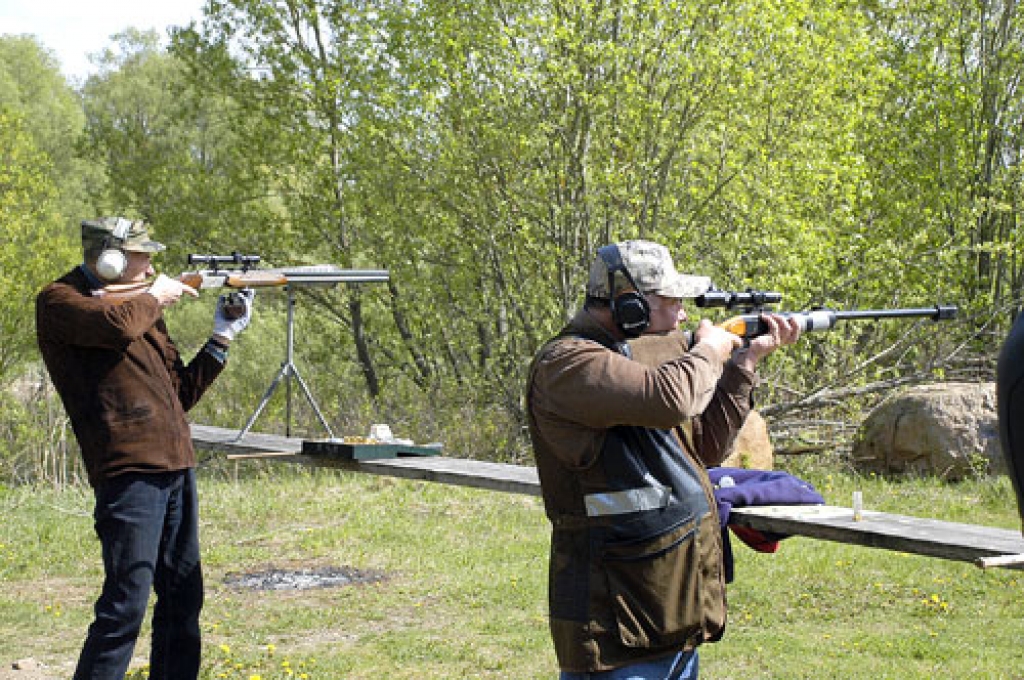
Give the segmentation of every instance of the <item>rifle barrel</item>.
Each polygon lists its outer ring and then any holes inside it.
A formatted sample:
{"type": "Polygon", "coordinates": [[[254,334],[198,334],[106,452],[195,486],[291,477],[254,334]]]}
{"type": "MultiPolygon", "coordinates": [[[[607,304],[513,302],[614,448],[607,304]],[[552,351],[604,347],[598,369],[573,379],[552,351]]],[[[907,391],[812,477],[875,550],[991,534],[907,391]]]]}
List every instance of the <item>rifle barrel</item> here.
{"type": "Polygon", "coordinates": [[[836,311],[834,312],[836,320],[868,319],[897,318],[905,318],[909,317],[928,318],[936,321],[955,318],[958,308],[954,305],[937,305],[932,307],[914,308],[836,311]]]}
{"type": "Polygon", "coordinates": [[[332,285],[340,283],[361,283],[386,282],[390,280],[389,270],[351,269],[343,269],[331,265],[315,266],[276,269],[288,279],[289,284],[306,285],[332,285]]]}

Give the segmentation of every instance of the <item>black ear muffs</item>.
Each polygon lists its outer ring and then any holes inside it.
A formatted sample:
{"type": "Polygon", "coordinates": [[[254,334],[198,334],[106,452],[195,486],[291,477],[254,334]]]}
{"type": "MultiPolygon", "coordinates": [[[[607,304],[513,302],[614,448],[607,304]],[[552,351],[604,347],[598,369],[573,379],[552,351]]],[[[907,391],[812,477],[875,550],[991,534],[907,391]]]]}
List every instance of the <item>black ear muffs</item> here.
{"type": "Polygon", "coordinates": [[[128,237],[132,221],[122,218],[117,218],[117,222],[110,236],[104,245],[104,249],[97,258],[96,271],[101,278],[107,281],[115,281],[123,275],[127,266],[127,257],[123,249],[124,242],[128,237]]]}
{"type": "Polygon", "coordinates": [[[598,254],[605,263],[608,271],[608,285],[612,317],[618,328],[629,338],[639,337],[650,324],[650,306],[637,286],[623,262],[617,246],[613,244],[599,248],[598,254]]]}

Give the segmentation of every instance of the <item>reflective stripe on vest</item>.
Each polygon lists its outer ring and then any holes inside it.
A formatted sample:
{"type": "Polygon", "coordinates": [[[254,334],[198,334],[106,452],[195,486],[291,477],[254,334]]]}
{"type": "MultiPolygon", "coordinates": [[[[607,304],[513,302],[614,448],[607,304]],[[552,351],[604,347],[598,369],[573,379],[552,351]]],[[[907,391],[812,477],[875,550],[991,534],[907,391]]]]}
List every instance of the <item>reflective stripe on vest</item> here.
{"type": "Polygon", "coordinates": [[[631,489],[619,491],[586,495],[584,499],[587,515],[593,517],[624,514],[657,509],[669,506],[672,494],[671,488],[660,484],[649,474],[644,477],[652,486],[631,489]]]}

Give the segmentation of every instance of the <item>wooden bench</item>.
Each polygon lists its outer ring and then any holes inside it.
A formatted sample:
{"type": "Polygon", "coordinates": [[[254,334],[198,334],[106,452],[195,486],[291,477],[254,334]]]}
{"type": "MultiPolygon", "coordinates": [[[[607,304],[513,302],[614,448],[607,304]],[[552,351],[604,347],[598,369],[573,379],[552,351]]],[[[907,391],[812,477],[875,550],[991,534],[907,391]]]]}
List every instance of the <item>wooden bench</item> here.
{"type": "MultiPolygon", "coordinates": [[[[970,562],[984,568],[997,566],[1024,569],[1024,538],[1018,531],[865,510],[857,520],[851,508],[826,506],[769,506],[733,508],[730,517],[731,524],[777,534],[794,535],[867,547],[885,549],[945,559],[970,562]]],[[[513,493],[541,496],[536,468],[440,456],[429,456],[360,461],[302,454],[302,439],[250,432],[239,438],[236,430],[193,424],[192,437],[196,448],[226,452],[234,460],[259,459],[298,463],[408,479],[435,482],[513,493]]]]}

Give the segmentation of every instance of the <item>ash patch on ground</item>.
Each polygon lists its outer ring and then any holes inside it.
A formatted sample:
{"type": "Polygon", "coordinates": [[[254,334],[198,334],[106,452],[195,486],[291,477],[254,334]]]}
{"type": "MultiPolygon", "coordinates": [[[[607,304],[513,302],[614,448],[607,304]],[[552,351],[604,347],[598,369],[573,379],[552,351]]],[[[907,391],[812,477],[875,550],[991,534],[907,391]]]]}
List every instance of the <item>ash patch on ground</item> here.
{"type": "Polygon", "coordinates": [[[329,566],[315,569],[286,570],[273,568],[256,572],[226,575],[224,579],[225,584],[232,588],[259,590],[302,590],[337,587],[377,582],[384,580],[385,575],[380,572],[361,570],[346,566],[336,567],[329,566]]]}

